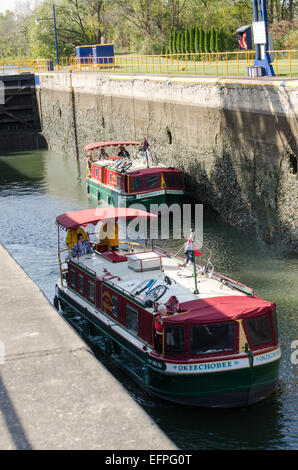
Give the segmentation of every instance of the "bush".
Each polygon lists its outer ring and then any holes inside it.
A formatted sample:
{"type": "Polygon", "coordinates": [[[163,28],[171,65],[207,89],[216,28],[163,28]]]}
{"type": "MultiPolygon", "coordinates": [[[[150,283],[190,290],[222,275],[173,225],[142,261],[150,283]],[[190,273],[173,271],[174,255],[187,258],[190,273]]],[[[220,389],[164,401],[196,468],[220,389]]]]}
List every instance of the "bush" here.
{"type": "Polygon", "coordinates": [[[273,46],[275,50],[294,49],[298,49],[298,21],[289,21],[283,20],[273,24],[270,26],[269,31],[273,36],[273,46]]]}

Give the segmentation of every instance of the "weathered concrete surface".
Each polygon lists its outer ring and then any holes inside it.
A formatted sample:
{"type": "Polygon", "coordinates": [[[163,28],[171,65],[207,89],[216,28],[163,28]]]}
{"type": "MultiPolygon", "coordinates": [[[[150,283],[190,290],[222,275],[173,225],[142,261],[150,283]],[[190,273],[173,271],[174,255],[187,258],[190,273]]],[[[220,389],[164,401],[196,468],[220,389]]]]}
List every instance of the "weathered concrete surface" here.
{"type": "Polygon", "coordinates": [[[83,73],[73,74],[71,88],[69,74],[65,73],[40,75],[39,99],[43,131],[50,148],[82,157],[85,144],[93,141],[125,139],[142,139],[145,135],[163,162],[175,165],[183,169],[188,177],[188,187],[197,199],[215,209],[224,220],[245,231],[259,235],[269,241],[282,241],[286,247],[298,251],[298,187],[297,182],[298,80],[258,79],[229,79],[206,77],[178,77],[83,73]]]}
{"type": "Polygon", "coordinates": [[[115,379],[92,354],[81,340],[56,312],[33,282],[15,262],[0,244],[0,439],[0,449],[103,449],[108,450],[129,449],[175,449],[174,445],[129,395],[115,379]],[[3,359],[3,345],[5,349],[5,354],[3,359]]]}

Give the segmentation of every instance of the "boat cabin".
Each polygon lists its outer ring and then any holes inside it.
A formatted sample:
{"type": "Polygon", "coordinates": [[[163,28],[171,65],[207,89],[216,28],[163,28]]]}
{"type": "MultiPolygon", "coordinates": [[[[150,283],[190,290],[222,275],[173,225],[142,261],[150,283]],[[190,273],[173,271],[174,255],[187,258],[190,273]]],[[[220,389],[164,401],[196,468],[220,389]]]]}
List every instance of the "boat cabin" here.
{"type": "Polygon", "coordinates": [[[184,187],[183,171],[173,167],[155,166],[149,168],[147,158],[129,159],[113,155],[108,156],[105,149],[105,157],[103,158],[101,153],[95,153],[100,149],[113,148],[122,145],[123,147],[140,145],[136,142],[100,142],[87,145],[85,148],[88,157],[87,170],[87,178],[92,179],[94,183],[115,189],[119,191],[123,194],[135,195],[140,193],[145,194],[154,191],[165,189],[172,191],[176,190],[183,191],[184,187]]]}

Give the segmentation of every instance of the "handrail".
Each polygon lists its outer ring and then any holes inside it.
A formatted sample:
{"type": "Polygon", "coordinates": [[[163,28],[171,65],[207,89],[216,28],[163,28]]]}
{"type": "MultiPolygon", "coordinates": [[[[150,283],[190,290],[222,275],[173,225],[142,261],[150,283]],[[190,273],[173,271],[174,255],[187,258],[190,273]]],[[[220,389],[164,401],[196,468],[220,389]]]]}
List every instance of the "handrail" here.
{"type": "MultiPolygon", "coordinates": [[[[64,57],[61,60],[61,65],[54,68],[54,60],[44,59],[0,59],[0,74],[2,69],[2,73],[13,70],[17,74],[30,70],[34,73],[49,72],[56,70],[76,73],[82,71],[87,72],[96,71],[114,73],[114,72],[129,73],[179,74],[184,73],[223,76],[240,76],[247,75],[246,66],[252,66],[254,61],[255,51],[231,51],[217,52],[213,51],[203,52],[176,53],[153,55],[132,55],[90,58],[64,57]]],[[[272,65],[274,66],[276,75],[287,76],[291,77],[298,76],[298,49],[280,50],[275,49],[266,51],[272,56],[272,65]]]]}

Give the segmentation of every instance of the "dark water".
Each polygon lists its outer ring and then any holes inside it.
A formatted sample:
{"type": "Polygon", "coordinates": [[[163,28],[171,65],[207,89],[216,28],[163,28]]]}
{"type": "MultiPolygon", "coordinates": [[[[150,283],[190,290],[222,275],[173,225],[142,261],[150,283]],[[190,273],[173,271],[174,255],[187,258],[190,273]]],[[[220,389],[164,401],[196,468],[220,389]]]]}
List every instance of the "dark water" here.
{"type": "MultiPolygon", "coordinates": [[[[261,403],[247,408],[225,410],[196,408],[174,405],[153,399],[140,389],[124,374],[104,359],[99,358],[160,427],[174,442],[181,449],[297,449],[297,399],[296,376],[297,366],[291,363],[291,342],[298,339],[297,327],[298,257],[245,235],[214,219],[206,217],[204,221],[204,243],[213,251],[213,263],[218,271],[253,287],[257,295],[276,302],[279,318],[279,327],[282,346],[282,356],[279,387],[276,393],[261,403]]],[[[54,287],[58,277],[56,216],[64,212],[88,207],[89,203],[85,191],[85,168],[72,158],[46,151],[0,157],[0,212],[1,216],[0,241],[52,302],[54,294],[54,287]]],[[[174,241],[166,245],[175,252],[181,246],[181,242],[174,241]]]]}

